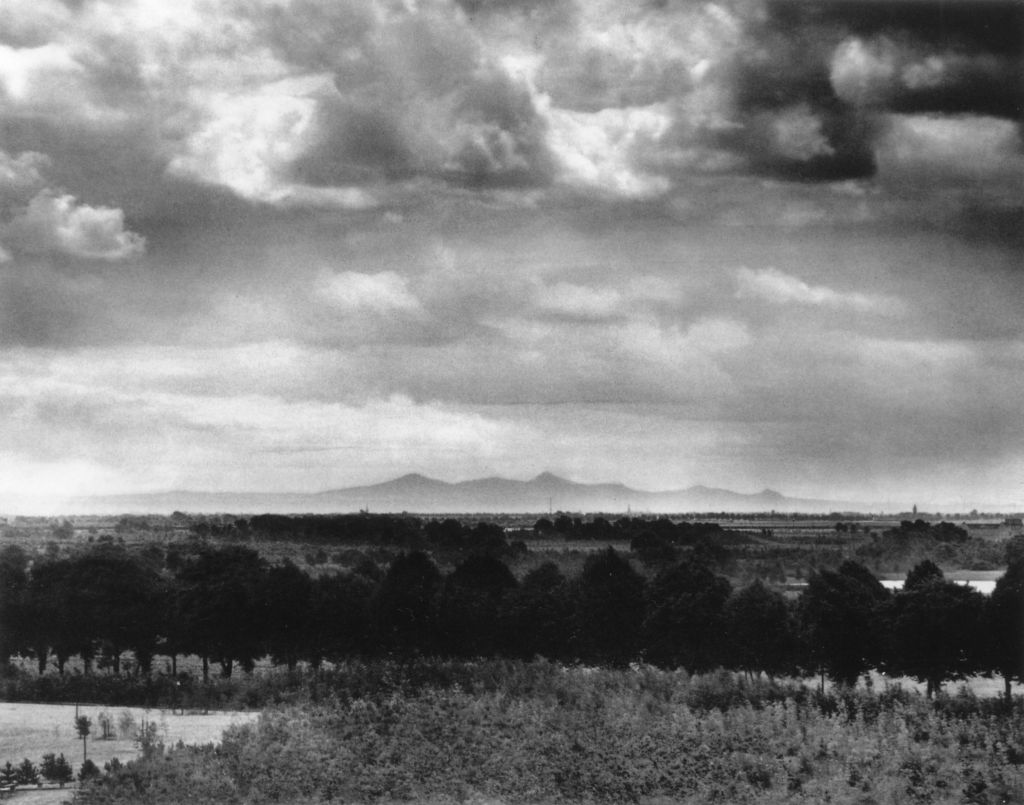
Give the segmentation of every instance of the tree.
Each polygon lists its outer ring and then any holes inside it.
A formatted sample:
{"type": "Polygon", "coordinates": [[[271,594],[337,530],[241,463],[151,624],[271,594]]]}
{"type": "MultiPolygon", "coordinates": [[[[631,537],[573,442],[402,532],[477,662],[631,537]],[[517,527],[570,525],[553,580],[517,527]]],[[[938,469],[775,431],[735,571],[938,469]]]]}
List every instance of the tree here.
{"type": "Polygon", "coordinates": [[[539,655],[554,660],[567,658],[567,646],[569,639],[572,610],[569,584],[554,562],[548,561],[526,574],[518,588],[511,591],[504,601],[508,619],[511,623],[515,655],[527,660],[539,655]]]}
{"type": "Polygon", "coordinates": [[[1005,549],[1005,560],[1008,566],[1009,566],[1024,560],[1024,534],[1017,534],[1008,540],[1005,549]]]}
{"type": "Polygon", "coordinates": [[[81,612],[82,627],[87,635],[94,640],[115,674],[121,673],[121,653],[128,649],[134,653],[140,671],[148,674],[162,624],[158,615],[164,611],[159,595],[162,588],[158,574],[149,564],[118,546],[102,545],[71,559],[71,579],[74,586],[70,604],[81,612]]]}
{"type": "Polygon", "coordinates": [[[986,620],[988,628],[987,643],[991,649],[989,665],[1003,676],[1005,697],[1008,703],[1012,700],[1011,685],[1013,680],[1024,681],[1024,554],[1018,559],[1011,563],[1003,576],[998,579],[992,594],[986,603],[986,620]]]}
{"type": "Polygon", "coordinates": [[[884,587],[863,565],[847,560],[836,572],[826,570],[813,573],[799,601],[798,611],[805,663],[828,675],[837,683],[853,686],[861,674],[881,663],[884,633],[880,625],[881,610],[890,596],[884,587]]]}
{"type": "Polygon", "coordinates": [[[290,670],[294,670],[308,643],[309,613],[313,585],[309,576],[290,561],[286,561],[283,565],[271,567],[268,572],[264,596],[273,603],[266,615],[266,627],[269,651],[276,662],[284,662],[290,670]]]}
{"type": "Polygon", "coordinates": [[[947,679],[961,679],[984,669],[984,599],[980,593],[965,585],[932,576],[896,594],[888,610],[889,640],[887,671],[897,674],[911,676],[927,684],[926,693],[930,699],[947,679]]]}
{"type": "Polygon", "coordinates": [[[100,770],[93,761],[88,759],[83,762],[77,776],[79,781],[83,783],[99,777],[101,773],[100,770]]]}
{"type": "Polygon", "coordinates": [[[181,628],[179,649],[202,657],[204,680],[208,679],[208,663],[211,658],[220,663],[223,677],[231,677],[235,661],[250,669],[255,659],[265,653],[267,608],[273,603],[262,594],[266,584],[266,565],[255,550],[243,546],[232,545],[222,548],[203,547],[184,560],[177,574],[176,617],[180,619],[181,628]]]}
{"type": "Polygon", "coordinates": [[[505,655],[512,654],[511,626],[503,605],[505,597],[518,586],[515,578],[505,564],[492,556],[474,555],[461,562],[445,580],[439,608],[439,627],[444,647],[450,653],[467,657],[505,655]]]}
{"type": "Polygon", "coordinates": [[[38,785],[40,782],[39,772],[36,766],[26,757],[17,768],[17,784],[26,786],[33,785],[38,785]]]}
{"type": "Polygon", "coordinates": [[[84,613],[73,599],[75,583],[72,572],[72,562],[68,559],[42,561],[33,565],[26,596],[24,614],[27,622],[32,624],[31,634],[25,638],[31,650],[35,655],[39,674],[44,674],[50,651],[54,653],[59,672],[63,675],[68,659],[76,653],[81,655],[87,671],[93,655],[93,643],[84,620],[84,613]]]}
{"type": "Polygon", "coordinates": [[[414,653],[430,653],[437,648],[437,609],[442,580],[441,574],[434,562],[424,552],[414,551],[397,557],[391,564],[378,588],[372,605],[377,632],[384,648],[414,653]]]}
{"type": "Polygon", "coordinates": [[[934,581],[943,579],[944,575],[940,568],[936,565],[931,560],[925,559],[913,567],[907,574],[903,587],[904,591],[912,590],[926,585],[934,581]]]}
{"type": "Polygon", "coordinates": [[[5,765],[0,770],[0,785],[7,786],[16,785],[18,780],[18,771],[8,760],[5,765]]]}
{"type": "Polygon", "coordinates": [[[306,631],[308,641],[304,648],[304,657],[315,667],[319,667],[325,657],[334,660],[366,651],[370,645],[370,603],[374,590],[374,583],[362,572],[346,575],[321,576],[313,580],[310,596],[310,607],[307,614],[308,624],[306,631]]]}
{"type": "Polygon", "coordinates": [[[86,752],[87,746],[87,739],[91,731],[92,722],[87,716],[78,716],[75,720],[75,728],[78,736],[83,742],[83,762],[87,761],[87,756],[86,752]]]}
{"type": "Polygon", "coordinates": [[[707,671],[721,665],[725,659],[723,633],[724,626],[723,611],[732,591],[729,581],[717,575],[703,562],[683,561],[659,573],[649,587],[647,599],[647,615],[643,630],[647,659],[656,664],[668,667],[684,667],[691,672],[707,671]]]}
{"type": "Polygon", "coordinates": [[[768,589],[759,579],[736,593],[726,602],[724,613],[725,632],[728,638],[729,660],[732,667],[754,674],[764,672],[770,676],[788,672],[793,666],[796,642],[790,609],[781,593],[768,589]]]}
{"type": "Polygon", "coordinates": [[[26,617],[25,609],[28,584],[28,557],[23,549],[14,545],[9,545],[0,550],[0,667],[7,665],[12,655],[21,651],[24,646],[27,630],[30,624],[26,617]]]}
{"type": "Polygon", "coordinates": [[[575,627],[573,645],[577,657],[585,662],[618,666],[624,666],[638,657],[641,647],[640,636],[644,618],[644,579],[611,547],[587,557],[581,575],[576,581],[573,598],[575,627]]]}
{"type": "Polygon", "coordinates": [[[58,783],[62,789],[67,783],[72,781],[74,776],[73,770],[63,754],[56,756],[52,753],[48,753],[43,756],[42,762],[40,770],[44,778],[51,782],[58,783]]]}

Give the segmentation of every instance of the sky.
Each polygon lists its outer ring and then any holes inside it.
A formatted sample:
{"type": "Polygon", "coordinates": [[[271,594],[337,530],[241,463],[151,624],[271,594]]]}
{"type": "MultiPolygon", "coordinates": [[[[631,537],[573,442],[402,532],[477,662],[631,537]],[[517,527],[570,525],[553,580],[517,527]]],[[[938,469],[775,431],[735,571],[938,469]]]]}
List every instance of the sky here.
{"type": "Polygon", "coordinates": [[[494,475],[525,479],[547,470],[581,482],[617,481],[652,491],[706,484],[748,493],[770,487],[793,497],[1024,508],[1024,7],[1016,0],[673,0],[631,3],[584,0],[5,0],[0,5],[0,497],[94,495],[179,489],[266,492],[316,491],[382,481],[411,471],[450,481],[494,475]]]}

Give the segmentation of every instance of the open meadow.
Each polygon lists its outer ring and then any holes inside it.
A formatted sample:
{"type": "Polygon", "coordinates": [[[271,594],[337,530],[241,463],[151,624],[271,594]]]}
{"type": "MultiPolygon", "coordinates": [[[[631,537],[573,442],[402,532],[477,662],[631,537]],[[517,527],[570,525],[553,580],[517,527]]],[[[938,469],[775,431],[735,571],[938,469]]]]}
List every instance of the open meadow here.
{"type": "MultiPolygon", "coordinates": [[[[87,756],[101,768],[115,757],[123,762],[135,758],[139,753],[139,745],[135,738],[139,729],[145,724],[154,724],[156,740],[170,747],[180,742],[199,745],[218,742],[226,728],[255,721],[257,713],[247,712],[172,713],[166,710],[148,710],[140,708],[112,707],[84,704],[77,709],[80,715],[88,717],[92,723],[92,732],[87,741],[87,756]],[[102,738],[101,719],[105,713],[111,719],[112,737],[102,738]]],[[[42,756],[47,753],[63,754],[77,772],[83,761],[83,744],[75,729],[76,705],[0,702],[0,767],[9,760],[15,767],[26,757],[38,766],[42,756]]]]}

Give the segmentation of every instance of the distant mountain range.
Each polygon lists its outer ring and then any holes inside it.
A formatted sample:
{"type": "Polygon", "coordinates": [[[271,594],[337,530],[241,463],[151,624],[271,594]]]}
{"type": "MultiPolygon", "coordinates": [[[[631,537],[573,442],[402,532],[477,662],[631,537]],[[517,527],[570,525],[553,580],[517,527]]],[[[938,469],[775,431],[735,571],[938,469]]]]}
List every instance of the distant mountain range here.
{"type": "Polygon", "coordinates": [[[790,498],[770,489],[751,494],[701,486],[672,491],[653,492],[638,490],[616,483],[585,484],[573,482],[547,472],[525,481],[494,477],[451,483],[411,473],[387,482],[307,494],[295,493],[218,493],[187,491],[67,499],[61,502],[61,513],[169,513],[175,511],[198,513],[277,513],[377,512],[405,512],[425,514],[456,513],[538,513],[552,511],[623,513],[627,511],[661,513],[710,512],[818,512],[871,510],[870,504],[809,499],[790,498]]]}

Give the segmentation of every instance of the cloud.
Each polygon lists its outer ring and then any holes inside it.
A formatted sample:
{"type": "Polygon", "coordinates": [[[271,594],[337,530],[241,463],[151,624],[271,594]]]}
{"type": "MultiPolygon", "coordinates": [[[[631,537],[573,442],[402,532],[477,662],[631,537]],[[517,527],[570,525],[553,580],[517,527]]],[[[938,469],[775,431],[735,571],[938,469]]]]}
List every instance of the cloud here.
{"type": "Polygon", "coordinates": [[[669,129],[671,121],[662,107],[606,109],[593,113],[586,113],[552,109],[548,113],[551,126],[550,145],[559,163],[562,179],[568,184],[603,191],[614,197],[645,198],[662,194],[669,188],[669,181],[664,177],[647,173],[639,167],[638,155],[656,143],[669,129]]]}
{"type": "Polygon", "coordinates": [[[380,314],[392,312],[415,312],[421,310],[420,301],[410,292],[406,279],[391,270],[375,274],[346,271],[323,278],[318,291],[320,296],[333,306],[341,310],[350,312],[365,311],[380,314]]]}
{"type": "Polygon", "coordinates": [[[15,157],[0,149],[0,204],[6,205],[11,202],[24,202],[44,186],[43,171],[50,166],[51,160],[44,154],[32,151],[26,151],[15,157]]]}
{"type": "Polygon", "coordinates": [[[1014,122],[997,118],[974,116],[949,117],[933,115],[893,115],[888,118],[888,126],[878,146],[880,161],[887,175],[916,176],[936,182],[961,177],[986,182],[993,190],[1002,184],[1014,185],[1019,189],[1024,172],[1024,146],[1019,128],[1014,122]]]}
{"type": "Polygon", "coordinates": [[[537,288],[536,305],[542,311],[549,312],[585,321],[589,320],[598,321],[613,317],[620,313],[623,300],[622,295],[614,288],[595,288],[562,282],[549,287],[537,288]]]}
{"type": "Polygon", "coordinates": [[[64,47],[57,44],[50,43],[39,46],[18,48],[0,44],[0,91],[8,102],[18,106],[42,107],[67,99],[65,94],[68,84],[76,84],[78,76],[82,74],[83,68],[64,47]]]}
{"type": "Polygon", "coordinates": [[[1022,99],[1018,84],[1021,66],[1019,55],[1015,58],[987,52],[965,53],[915,40],[906,36],[897,39],[882,35],[869,39],[850,37],[837,46],[830,67],[830,78],[837,95],[846,102],[861,107],[884,109],[900,112],[932,112],[981,114],[1016,119],[1022,111],[1022,99]]]}
{"type": "MultiPolygon", "coordinates": [[[[7,353],[0,365],[1,442],[9,476],[0,478],[0,493],[69,493],[57,486],[66,480],[85,495],[130,488],[200,487],[214,490],[267,489],[312,491],[350,483],[349,467],[358,466],[364,480],[379,480],[398,466],[456,475],[532,440],[530,426],[444,403],[418,402],[397,394],[349,402],[290,399],[266,393],[203,393],[181,378],[195,382],[195,363],[176,358],[164,388],[153,388],[151,379],[125,378],[126,360],[147,362],[144,351],[83,350],[72,359],[57,355],[40,361],[17,351],[7,353]],[[32,490],[19,481],[18,468],[40,483],[32,490]]],[[[168,365],[156,353],[154,365],[168,365]]],[[[273,374],[274,363],[260,367],[273,374]]],[[[216,373],[216,362],[206,368],[216,373]]]]}
{"type": "Polygon", "coordinates": [[[216,93],[206,101],[206,122],[186,139],[184,151],[169,161],[167,170],[170,175],[229,188],[244,199],[279,206],[338,207],[344,209],[364,209],[377,205],[373,194],[360,187],[324,187],[291,181],[290,176],[294,164],[305,155],[315,142],[318,108],[315,94],[327,78],[315,79],[307,82],[283,82],[265,87],[256,93],[236,95],[216,93]]]}
{"type": "Polygon", "coordinates": [[[0,229],[6,242],[14,249],[30,253],[45,253],[52,252],[89,260],[119,261],[138,256],[145,251],[145,238],[124,228],[124,213],[117,208],[95,207],[79,203],[72,195],[57,195],[49,191],[42,191],[29,202],[28,207],[0,229]]]}
{"type": "Polygon", "coordinates": [[[841,293],[825,286],[813,286],[798,278],[773,268],[757,269],[741,268],[736,273],[738,298],[756,298],[780,305],[795,304],[836,309],[846,309],[857,312],[881,315],[897,315],[904,311],[904,305],[898,300],[890,297],[852,292],[841,293]]]}

